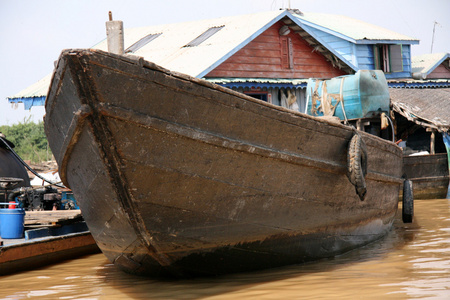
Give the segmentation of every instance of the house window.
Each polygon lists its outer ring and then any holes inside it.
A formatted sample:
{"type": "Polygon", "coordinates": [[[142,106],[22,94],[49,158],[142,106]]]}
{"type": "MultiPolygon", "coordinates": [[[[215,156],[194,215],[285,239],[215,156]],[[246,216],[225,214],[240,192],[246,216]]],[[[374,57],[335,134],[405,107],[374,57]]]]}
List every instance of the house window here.
{"type": "Polygon", "coordinates": [[[222,26],[212,27],[207,30],[199,36],[184,46],[185,47],[192,47],[197,46],[199,45],[212,36],[222,29],[224,26],[223,24],[222,26]]]}
{"type": "Polygon", "coordinates": [[[402,45],[389,45],[385,44],[383,45],[374,45],[374,57],[375,69],[384,71],[386,73],[399,72],[403,72],[402,45]]]}
{"type": "Polygon", "coordinates": [[[150,34],[144,37],[136,42],[125,50],[125,53],[133,53],[135,52],[149,43],[161,35],[162,35],[162,33],[159,33],[155,34],[150,34]]]}

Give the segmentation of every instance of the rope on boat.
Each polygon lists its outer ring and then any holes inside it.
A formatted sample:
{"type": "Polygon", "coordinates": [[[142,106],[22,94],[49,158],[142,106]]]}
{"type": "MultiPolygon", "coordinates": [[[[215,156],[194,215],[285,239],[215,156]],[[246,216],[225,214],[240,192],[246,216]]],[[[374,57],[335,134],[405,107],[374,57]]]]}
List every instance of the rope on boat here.
{"type": "Polygon", "coordinates": [[[344,124],[348,125],[349,124],[345,109],[344,103],[343,88],[345,77],[342,77],[341,80],[339,94],[332,93],[328,93],[327,88],[326,80],[316,80],[314,91],[312,91],[312,97],[311,102],[312,100],[311,115],[318,115],[318,112],[323,112],[323,116],[334,116],[337,105],[341,104],[342,111],[344,118],[344,124]],[[322,95],[319,95],[318,89],[321,82],[322,84],[322,95]],[[332,106],[332,100],[336,100],[336,104],[332,106]],[[317,106],[318,101],[320,101],[320,105],[317,106]]]}

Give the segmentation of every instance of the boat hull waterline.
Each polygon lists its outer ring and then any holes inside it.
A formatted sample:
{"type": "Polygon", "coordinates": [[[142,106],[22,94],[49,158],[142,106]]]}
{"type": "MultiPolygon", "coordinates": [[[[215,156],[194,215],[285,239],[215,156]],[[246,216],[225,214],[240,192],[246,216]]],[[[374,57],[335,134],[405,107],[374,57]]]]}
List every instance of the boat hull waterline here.
{"type": "Polygon", "coordinates": [[[205,81],[167,70],[138,58],[120,56],[96,50],[64,50],[54,73],[46,104],[45,130],[64,183],[72,189],[93,237],[104,254],[121,269],[129,273],[157,276],[212,275],[253,270],[303,262],[336,255],[379,239],[390,230],[397,210],[398,194],[401,186],[402,152],[395,144],[364,133],[359,133],[367,146],[368,173],[365,178],[367,187],[365,200],[361,201],[347,177],[347,146],[355,131],[344,125],[332,123],[266,103],[205,81]]]}

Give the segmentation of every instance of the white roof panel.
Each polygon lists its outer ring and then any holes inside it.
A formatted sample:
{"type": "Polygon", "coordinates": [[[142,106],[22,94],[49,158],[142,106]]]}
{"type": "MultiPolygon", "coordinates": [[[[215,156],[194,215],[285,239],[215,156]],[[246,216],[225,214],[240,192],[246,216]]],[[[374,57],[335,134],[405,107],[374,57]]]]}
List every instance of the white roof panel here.
{"type": "Polygon", "coordinates": [[[414,73],[418,72],[419,73],[429,74],[430,73],[440,64],[446,59],[450,57],[450,53],[434,53],[432,54],[426,54],[412,57],[412,72],[414,73]]]}
{"type": "Polygon", "coordinates": [[[390,41],[388,40],[397,41],[414,41],[414,43],[418,43],[417,39],[392,31],[379,26],[368,23],[352,18],[346,16],[318,13],[306,12],[302,14],[295,14],[296,17],[301,20],[316,28],[324,28],[329,30],[331,34],[342,35],[347,37],[355,41],[370,41],[377,40],[390,41]]]}

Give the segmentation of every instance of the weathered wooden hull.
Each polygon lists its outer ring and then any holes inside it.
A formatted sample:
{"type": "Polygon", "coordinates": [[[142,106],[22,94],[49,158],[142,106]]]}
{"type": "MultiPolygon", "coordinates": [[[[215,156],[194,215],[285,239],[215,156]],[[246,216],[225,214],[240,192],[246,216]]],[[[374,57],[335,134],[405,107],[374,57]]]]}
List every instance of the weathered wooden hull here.
{"type": "MultiPolygon", "coordinates": [[[[449,168],[447,154],[442,152],[442,154],[411,156],[404,156],[403,160],[404,166],[404,171],[407,178],[412,180],[413,184],[414,199],[441,199],[446,198],[449,184],[449,168]]],[[[402,197],[402,192],[399,196],[402,197]]]]}
{"type": "Polygon", "coordinates": [[[92,234],[103,253],[120,268],[127,272],[140,274],[185,276],[201,274],[218,274],[259,269],[329,257],[368,243],[381,237],[389,231],[396,213],[402,172],[402,150],[392,143],[361,132],[368,151],[367,195],[365,201],[361,201],[346,176],[347,145],[353,134],[350,128],[277,107],[201,80],[174,73],[147,62],[92,50],[67,50],[61,55],[46,102],[45,128],[50,145],[59,165],[61,178],[73,191],[92,234]]]}

